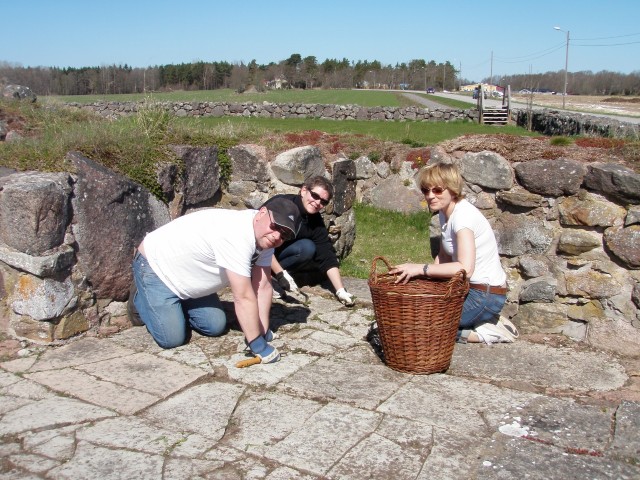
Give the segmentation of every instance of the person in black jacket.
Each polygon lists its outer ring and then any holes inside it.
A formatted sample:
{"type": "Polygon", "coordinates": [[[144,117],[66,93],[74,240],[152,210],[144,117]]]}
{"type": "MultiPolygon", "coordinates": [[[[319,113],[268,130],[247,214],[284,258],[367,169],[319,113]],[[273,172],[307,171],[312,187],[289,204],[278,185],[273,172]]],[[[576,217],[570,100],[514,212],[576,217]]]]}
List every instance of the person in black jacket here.
{"type": "Polygon", "coordinates": [[[301,227],[295,239],[284,243],[276,249],[272,259],[271,271],[280,286],[286,291],[297,291],[298,287],[292,275],[302,272],[315,271],[327,276],[333,287],[338,300],[346,306],[353,306],[355,302],[354,296],[346,291],[340,274],[337,256],[320,212],[328,205],[332,198],[334,191],[333,186],[324,176],[312,176],[305,181],[298,194],[277,195],[265,202],[264,207],[268,205],[274,198],[283,197],[290,199],[299,208],[302,219],[301,227]]]}

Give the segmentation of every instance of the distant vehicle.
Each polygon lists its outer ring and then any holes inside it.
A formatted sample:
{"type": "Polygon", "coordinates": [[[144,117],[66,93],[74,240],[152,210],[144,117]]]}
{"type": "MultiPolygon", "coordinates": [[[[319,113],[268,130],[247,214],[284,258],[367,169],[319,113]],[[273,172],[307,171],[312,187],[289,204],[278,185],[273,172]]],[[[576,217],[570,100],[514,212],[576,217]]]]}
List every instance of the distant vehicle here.
{"type": "Polygon", "coordinates": [[[502,92],[498,91],[494,91],[490,93],[493,98],[503,98],[504,94],[502,92]]]}
{"type": "Polygon", "coordinates": [[[433,87],[429,87],[428,89],[427,87],[426,93],[429,94],[433,94],[435,93],[435,89],[433,87]]]}
{"type": "MultiPolygon", "coordinates": [[[[479,95],[479,88],[478,90],[477,88],[473,90],[473,99],[477,99],[479,95]]],[[[488,92],[484,91],[484,98],[487,99],[487,93],[488,92]]]]}

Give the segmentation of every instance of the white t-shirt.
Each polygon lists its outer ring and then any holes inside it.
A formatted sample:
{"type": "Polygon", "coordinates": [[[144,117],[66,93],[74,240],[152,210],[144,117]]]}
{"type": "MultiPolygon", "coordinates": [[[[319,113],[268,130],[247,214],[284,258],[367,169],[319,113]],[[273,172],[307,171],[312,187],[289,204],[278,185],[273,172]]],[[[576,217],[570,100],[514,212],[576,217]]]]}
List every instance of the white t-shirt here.
{"type": "Polygon", "coordinates": [[[489,223],[479,210],[465,199],[463,199],[456,203],[448,222],[447,222],[443,212],[438,212],[442,231],[441,236],[441,247],[454,261],[458,261],[457,254],[456,234],[462,229],[467,228],[473,232],[476,249],[476,255],[474,272],[470,279],[470,283],[488,284],[494,286],[502,286],[506,280],[506,275],[501,265],[495,235],[489,223]]]}
{"type": "Polygon", "coordinates": [[[258,210],[231,210],[211,208],[194,212],[178,218],[146,235],[144,242],[145,255],[152,269],[169,289],[181,299],[198,298],[220,291],[229,284],[226,269],[246,277],[251,277],[252,258],[256,258],[255,264],[262,267],[270,266],[273,249],[257,250],[253,225],[253,220],[258,210]]]}

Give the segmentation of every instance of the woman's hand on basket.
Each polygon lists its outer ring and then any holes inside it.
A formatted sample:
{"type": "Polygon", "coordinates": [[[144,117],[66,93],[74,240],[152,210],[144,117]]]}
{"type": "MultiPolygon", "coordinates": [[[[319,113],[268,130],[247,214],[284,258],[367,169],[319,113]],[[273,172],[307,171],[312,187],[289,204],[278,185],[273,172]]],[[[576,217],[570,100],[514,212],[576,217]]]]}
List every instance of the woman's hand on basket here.
{"type": "Polygon", "coordinates": [[[406,263],[392,267],[389,271],[389,273],[395,275],[399,275],[395,282],[396,283],[401,283],[405,284],[411,279],[423,275],[423,264],[406,263]]]}

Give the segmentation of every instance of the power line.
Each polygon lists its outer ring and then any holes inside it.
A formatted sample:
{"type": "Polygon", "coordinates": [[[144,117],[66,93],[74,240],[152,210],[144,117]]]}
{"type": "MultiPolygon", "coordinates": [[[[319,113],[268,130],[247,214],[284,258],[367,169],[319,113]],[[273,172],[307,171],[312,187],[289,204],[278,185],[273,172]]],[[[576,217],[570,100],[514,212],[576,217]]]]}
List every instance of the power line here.
{"type": "Polygon", "coordinates": [[[640,35],[640,33],[634,33],[630,34],[615,36],[603,37],[583,38],[576,38],[573,40],[603,40],[610,39],[621,38],[640,35]]]}
{"type": "Polygon", "coordinates": [[[587,44],[571,43],[572,46],[591,47],[599,47],[620,46],[636,44],[640,44],[640,40],[635,42],[618,43],[610,44],[587,44]]]}
{"type": "Polygon", "coordinates": [[[494,57],[502,63],[519,63],[523,62],[538,59],[547,56],[560,50],[564,48],[567,44],[563,43],[557,46],[551,47],[546,50],[520,57],[509,57],[505,58],[501,57],[494,57]]]}

